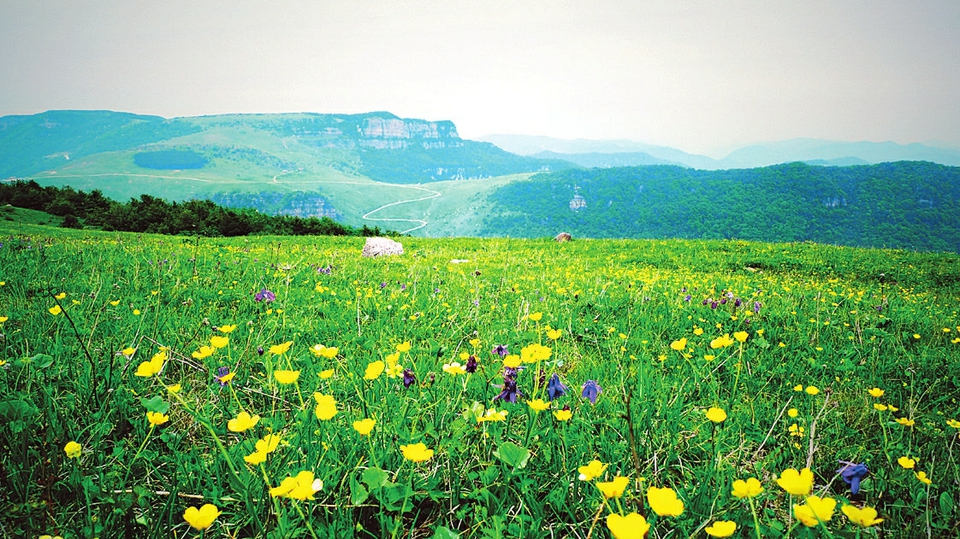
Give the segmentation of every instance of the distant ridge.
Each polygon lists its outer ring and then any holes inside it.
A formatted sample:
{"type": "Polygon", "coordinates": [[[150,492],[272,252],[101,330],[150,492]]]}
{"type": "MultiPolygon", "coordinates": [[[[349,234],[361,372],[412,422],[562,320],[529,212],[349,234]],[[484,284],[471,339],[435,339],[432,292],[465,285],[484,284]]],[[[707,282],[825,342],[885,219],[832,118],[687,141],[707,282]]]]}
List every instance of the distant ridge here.
{"type": "Polygon", "coordinates": [[[555,139],[550,137],[517,135],[488,135],[479,139],[495,144],[507,151],[523,155],[542,155],[548,151],[552,157],[580,163],[587,161],[598,167],[623,166],[617,163],[631,161],[629,155],[640,152],[669,164],[675,164],[692,168],[713,170],[760,167],[791,162],[803,162],[832,166],[842,166],[900,161],[925,161],[952,166],[960,166],[960,149],[940,148],[917,143],[904,145],[891,142],[844,142],[805,138],[776,142],[754,144],[737,149],[721,159],[688,153],[678,149],[624,140],[555,139]]]}

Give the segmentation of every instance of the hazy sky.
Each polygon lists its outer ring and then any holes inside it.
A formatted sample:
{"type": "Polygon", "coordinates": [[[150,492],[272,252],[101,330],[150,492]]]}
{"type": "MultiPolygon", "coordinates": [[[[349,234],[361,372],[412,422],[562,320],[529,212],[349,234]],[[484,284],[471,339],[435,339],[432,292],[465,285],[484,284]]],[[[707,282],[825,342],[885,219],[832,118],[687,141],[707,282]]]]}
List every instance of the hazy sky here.
{"type": "Polygon", "coordinates": [[[745,143],[803,137],[909,143],[937,141],[960,148],[960,0],[860,1],[776,0],[437,1],[131,0],[0,0],[0,114],[31,114],[52,109],[109,109],[170,117],[241,112],[299,112],[348,113],[386,110],[404,117],[454,121],[464,139],[495,133],[546,135],[562,138],[629,139],[711,154],[745,143]]]}

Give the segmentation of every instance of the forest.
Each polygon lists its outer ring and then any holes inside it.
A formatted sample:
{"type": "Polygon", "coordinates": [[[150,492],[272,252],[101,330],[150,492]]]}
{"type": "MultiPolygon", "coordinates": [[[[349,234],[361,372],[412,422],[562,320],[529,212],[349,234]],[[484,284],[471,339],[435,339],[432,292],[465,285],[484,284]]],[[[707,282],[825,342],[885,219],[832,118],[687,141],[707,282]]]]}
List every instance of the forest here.
{"type": "Polygon", "coordinates": [[[191,200],[178,203],[144,194],[125,203],[115,201],[106,197],[97,189],[88,193],[71,188],[43,187],[34,181],[0,182],[0,204],[46,212],[63,218],[62,226],[68,228],[87,228],[115,231],[208,236],[287,235],[374,236],[391,234],[377,227],[349,227],[326,217],[269,216],[252,209],[228,209],[207,200],[191,200]]]}
{"type": "Polygon", "coordinates": [[[864,166],[832,167],[793,163],[760,168],[706,171],[672,166],[651,166],[559,171],[508,184],[489,195],[494,209],[486,218],[481,234],[532,237],[553,235],[562,230],[581,237],[732,239],[779,242],[809,241],[846,246],[903,248],[933,251],[960,252],[960,168],[921,162],[898,162],[864,166]]]}

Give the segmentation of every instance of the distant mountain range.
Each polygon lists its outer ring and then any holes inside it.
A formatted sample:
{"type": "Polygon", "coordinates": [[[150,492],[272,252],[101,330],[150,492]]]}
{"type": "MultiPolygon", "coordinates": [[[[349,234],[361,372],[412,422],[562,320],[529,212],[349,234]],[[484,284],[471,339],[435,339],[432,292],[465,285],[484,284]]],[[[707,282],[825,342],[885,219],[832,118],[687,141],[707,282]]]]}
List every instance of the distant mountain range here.
{"type": "Polygon", "coordinates": [[[773,241],[814,241],[847,245],[960,251],[960,152],[918,144],[850,143],[805,139],[744,147],[720,159],[629,141],[560,140],[547,137],[493,136],[477,141],[460,139],[453,122],[401,118],[385,111],[360,114],[239,114],[169,119],[108,111],[49,111],[38,115],[0,117],[0,182],[23,177],[44,186],[71,187],[122,201],[150,196],[172,201],[211,200],[229,207],[251,207],[263,213],[304,217],[328,217],[354,227],[374,226],[428,236],[552,236],[563,229],[579,237],[734,238],[773,241]]]}
{"type": "Polygon", "coordinates": [[[515,154],[566,160],[587,167],[608,167],[656,164],[665,164],[711,170],[760,167],[791,162],[799,162],[829,166],[847,166],[899,161],[926,161],[953,166],[960,166],[960,150],[934,147],[917,143],[904,145],[888,142],[841,142],[817,139],[800,139],[751,145],[735,150],[722,159],[714,159],[706,156],[686,153],[678,149],[623,140],[567,140],[548,137],[519,135],[490,135],[479,138],[515,154]]]}

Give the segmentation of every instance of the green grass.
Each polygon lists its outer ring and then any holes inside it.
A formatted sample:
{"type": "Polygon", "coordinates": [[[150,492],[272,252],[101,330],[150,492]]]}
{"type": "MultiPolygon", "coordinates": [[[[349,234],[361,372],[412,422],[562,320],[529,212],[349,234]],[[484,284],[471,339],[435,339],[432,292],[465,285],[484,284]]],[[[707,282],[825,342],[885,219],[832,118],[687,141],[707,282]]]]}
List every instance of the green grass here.
{"type": "Polygon", "coordinates": [[[62,218],[44,212],[10,206],[0,206],[0,220],[4,221],[8,227],[14,227],[13,223],[20,225],[24,224],[39,225],[49,225],[56,226],[61,223],[62,218]]]}
{"type": "Polygon", "coordinates": [[[956,535],[960,478],[957,457],[960,380],[954,372],[960,349],[960,260],[958,256],[792,244],[703,241],[579,241],[404,238],[404,256],[364,260],[361,239],[279,238],[200,239],[64,230],[0,220],[0,417],[0,524],[6,536],[119,537],[610,537],[608,515],[644,515],[652,537],[702,537],[714,521],[733,521],[742,537],[915,537],[956,535]],[[786,470],[810,466],[814,493],[838,501],[830,520],[816,530],[797,523],[791,504],[804,504],[775,481],[786,470]],[[518,402],[495,400],[505,382],[503,360],[490,351],[500,343],[515,355],[534,344],[550,348],[549,358],[532,358],[516,376],[518,402]],[[856,497],[836,474],[839,460],[865,462],[870,471],[856,497]],[[193,530],[182,517],[187,509],[210,503],[221,511],[207,531],[193,530]],[[846,505],[876,507],[883,523],[860,530],[839,511],[846,505]],[[651,486],[671,488],[684,504],[679,516],[660,516],[661,505],[650,501],[651,486]],[[526,401],[549,398],[545,389],[554,373],[569,389],[537,414],[526,401]],[[747,501],[731,495],[734,480],[757,478],[765,490],[747,501]],[[258,465],[245,461],[271,433],[284,440],[258,465]],[[303,472],[304,481],[291,493],[314,499],[272,496],[270,489],[303,472]],[[434,453],[422,463],[405,458],[400,447],[420,442],[434,453]],[[227,427],[243,411],[261,416],[256,426],[238,433],[227,427]],[[625,492],[606,501],[597,485],[625,476],[625,492]],[[596,479],[579,480],[580,468],[595,459],[607,466],[596,479]],[[603,388],[594,405],[580,395],[589,379],[603,388]],[[353,423],[367,417],[377,422],[367,437],[354,430],[353,423]],[[705,412],[714,406],[727,412],[724,422],[712,423],[705,412]],[[479,364],[472,375],[455,373],[473,355],[479,364]],[[169,416],[159,427],[148,424],[147,411],[169,416]],[[300,371],[296,382],[285,385],[279,371],[300,371]],[[329,358],[311,351],[316,345],[338,348],[329,358]],[[234,374],[224,387],[216,380],[220,367],[234,374]],[[277,295],[273,303],[254,299],[265,288],[277,295]],[[75,459],[64,451],[69,441],[82,446],[75,459]],[[408,369],[417,381],[405,388],[401,371],[408,369]],[[915,458],[915,469],[902,468],[900,457],[915,458]],[[554,414],[567,406],[572,414],[565,421],[554,414]]]}

